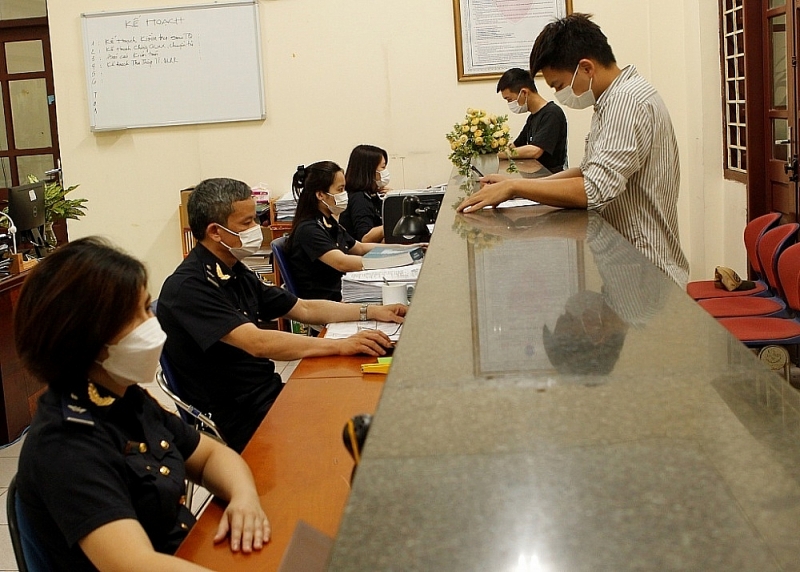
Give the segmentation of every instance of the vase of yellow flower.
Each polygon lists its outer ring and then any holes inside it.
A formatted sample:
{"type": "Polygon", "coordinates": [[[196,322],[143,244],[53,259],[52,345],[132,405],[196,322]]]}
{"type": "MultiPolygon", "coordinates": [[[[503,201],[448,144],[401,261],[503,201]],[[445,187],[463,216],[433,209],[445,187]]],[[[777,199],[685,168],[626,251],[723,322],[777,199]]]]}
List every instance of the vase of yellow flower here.
{"type": "Polygon", "coordinates": [[[499,172],[499,160],[498,153],[487,153],[485,154],[480,154],[472,157],[470,164],[482,175],[495,174],[499,172]]]}
{"type": "Polygon", "coordinates": [[[497,173],[499,169],[498,152],[509,152],[509,129],[506,115],[499,116],[488,113],[481,109],[468,108],[464,120],[454,125],[453,130],[446,135],[451,147],[450,161],[458,168],[458,173],[465,177],[471,176],[473,166],[484,175],[497,173]]]}

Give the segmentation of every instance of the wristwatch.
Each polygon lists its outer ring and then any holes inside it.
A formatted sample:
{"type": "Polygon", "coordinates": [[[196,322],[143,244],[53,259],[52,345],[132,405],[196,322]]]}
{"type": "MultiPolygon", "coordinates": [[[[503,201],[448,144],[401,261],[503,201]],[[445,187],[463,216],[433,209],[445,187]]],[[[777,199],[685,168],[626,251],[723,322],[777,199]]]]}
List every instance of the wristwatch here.
{"type": "Polygon", "coordinates": [[[360,307],[360,312],[359,317],[360,321],[367,321],[368,319],[367,314],[368,304],[362,304],[360,307]]]}

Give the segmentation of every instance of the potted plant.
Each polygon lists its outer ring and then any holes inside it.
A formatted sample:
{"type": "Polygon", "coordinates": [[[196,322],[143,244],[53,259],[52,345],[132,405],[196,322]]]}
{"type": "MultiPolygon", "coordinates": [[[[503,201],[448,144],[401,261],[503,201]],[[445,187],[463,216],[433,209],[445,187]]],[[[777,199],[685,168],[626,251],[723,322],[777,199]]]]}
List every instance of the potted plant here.
{"type": "MultiPolygon", "coordinates": [[[[65,196],[79,186],[77,184],[64,189],[59,181],[45,182],[45,240],[53,248],[57,245],[57,241],[55,233],[53,229],[53,223],[65,219],[71,219],[76,220],[86,214],[86,203],[89,199],[79,198],[72,199],[65,196]]],[[[38,182],[38,180],[33,174],[27,177],[30,183],[38,182]]]]}

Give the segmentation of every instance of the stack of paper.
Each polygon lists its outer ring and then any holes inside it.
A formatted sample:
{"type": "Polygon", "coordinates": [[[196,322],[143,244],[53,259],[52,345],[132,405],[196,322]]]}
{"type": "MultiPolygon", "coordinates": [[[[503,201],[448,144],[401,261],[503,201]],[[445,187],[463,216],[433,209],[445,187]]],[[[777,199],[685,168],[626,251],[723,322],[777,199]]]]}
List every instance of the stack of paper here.
{"type": "Polygon", "coordinates": [[[399,267],[346,273],[342,279],[342,302],[382,303],[382,291],[381,287],[384,282],[395,284],[402,283],[408,285],[415,285],[422,264],[421,263],[399,267]]]}
{"type": "Polygon", "coordinates": [[[277,222],[287,222],[293,220],[297,205],[297,203],[291,191],[290,191],[275,201],[276,215],[277,222]]]}

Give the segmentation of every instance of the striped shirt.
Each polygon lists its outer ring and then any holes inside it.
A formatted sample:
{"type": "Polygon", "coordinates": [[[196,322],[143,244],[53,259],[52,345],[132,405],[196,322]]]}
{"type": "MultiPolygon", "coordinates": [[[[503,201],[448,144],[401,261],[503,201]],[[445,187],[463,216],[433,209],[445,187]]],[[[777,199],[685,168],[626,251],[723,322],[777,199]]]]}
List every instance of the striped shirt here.
{"type": "Polygon", "coordinates": [[[688,280],[689,264],[680,246],[677,212],[680,171],[677,144],[668,110],[655,89],[637,73],[635,67],[627,66],[597,100],[585,146],[585,153],[580,169],[583,175],[588,208],[597,211],[652,262],[682,287],[688,280]]]}

